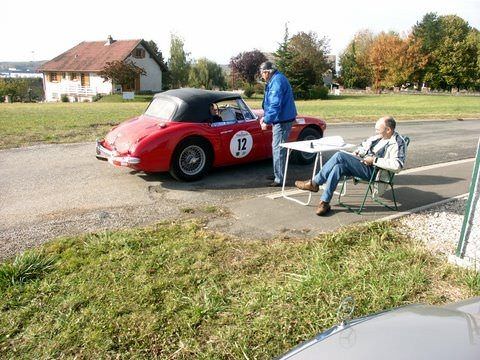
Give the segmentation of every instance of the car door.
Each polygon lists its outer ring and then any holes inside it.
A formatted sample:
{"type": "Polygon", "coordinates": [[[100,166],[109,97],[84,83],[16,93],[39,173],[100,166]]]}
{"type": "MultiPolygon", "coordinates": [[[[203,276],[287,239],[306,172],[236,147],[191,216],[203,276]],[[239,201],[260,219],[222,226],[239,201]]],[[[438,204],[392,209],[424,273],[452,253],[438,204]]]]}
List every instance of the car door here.
{"type": "Polygon", "coordinates": [[[265,150],[265,143],[263,139],[263,132],[257,119],[248,109],[244,109],[241,103],[237,101],[234,104],[220,105],[220,115],[223,121],[211,125],[216,127],[221,140],[222,148],[222,152],[216,156],[219,165],[242,163],[261,159],[266,157],[265,150]]]}

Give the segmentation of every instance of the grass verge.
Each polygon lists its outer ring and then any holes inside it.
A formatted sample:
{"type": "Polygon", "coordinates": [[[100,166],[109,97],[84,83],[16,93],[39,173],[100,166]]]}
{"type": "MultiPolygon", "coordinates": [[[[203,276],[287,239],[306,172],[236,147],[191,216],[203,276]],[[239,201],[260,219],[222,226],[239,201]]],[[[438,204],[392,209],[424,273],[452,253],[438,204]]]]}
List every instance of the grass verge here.
{"type": "MultiPolygon", "coordinates": [[[[400,120],[428,120],[468,118],[480,119],[480,100],[478,96],[450,96],[382,94],[384,95],[360,95],[332,96],[327,100],[296,101],[297,109],[300,114],[315,116],[325,119],[328,123],[358,121],[376,121],[380,116],[391,115],[400,120]]],[[[252,100],[248,104],[255,108],[261,107],[261,100],[252,100]]]]}
{"type": "Polygon", "coordinates": [[[267,241],[243,241],[204,231],[201,223],[188,222],[158,225],[152,228],[94,234],[53,241],[42,248],[42,253],[55,259],[53,269],[27,282],[10,284],[2,289],[0,297],[0,358],[147,358],[208,359],[271,358],[334,324],[336,309],[342,298],[348,295],[354,296],[357,306],[354,315],[359,316],[385,309],[414,302],[443,303],[480,294],[479,275],[452,267],[420,246],[398,235],[390,223],[376,223],[350,228],[310,240],[278,239],[267,241]]]}

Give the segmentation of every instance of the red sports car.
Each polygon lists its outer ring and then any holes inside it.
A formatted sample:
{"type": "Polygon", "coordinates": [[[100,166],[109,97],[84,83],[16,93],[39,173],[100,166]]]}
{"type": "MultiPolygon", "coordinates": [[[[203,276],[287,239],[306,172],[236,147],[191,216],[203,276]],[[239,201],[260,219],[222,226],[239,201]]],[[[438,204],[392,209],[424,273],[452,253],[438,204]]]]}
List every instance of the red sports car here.
{"type": "MultiPolygon", "coordinates": [[[[104,139],[96,141],[96,157],[117,166],[125,166],[145,172],[169,172],[177,180],[192,181],[204,177],[210,168],[250,162],[272,157],[271,140],[272,142],[271,126],[263,132],[258,119],[264,114],[262,110],[251,110],[237,93],[184,88],[166,91],[155,95],[144,114],[122,123],[111,130],[104,139]]],[[[293,125],[289,141],[317,139],[323,136],[327,124],[321,119],[298,115],[293,125]]],[[[301,163],[311,163],[314,159],[313,154],[297,153],[294,158],[301,163]]]]}

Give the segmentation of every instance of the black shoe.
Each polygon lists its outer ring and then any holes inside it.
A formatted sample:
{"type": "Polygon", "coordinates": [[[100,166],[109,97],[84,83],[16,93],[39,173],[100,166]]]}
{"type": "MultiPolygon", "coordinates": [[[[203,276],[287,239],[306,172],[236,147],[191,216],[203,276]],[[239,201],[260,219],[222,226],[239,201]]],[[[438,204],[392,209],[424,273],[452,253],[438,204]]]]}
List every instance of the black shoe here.
{"type": "Polygon", "coordinates": [[[266,180],[273,181],[275,180],[275,176],[273,175],[268,175],[267,177],[266,175],[266,180]]]}
{"type": "Polygon", "coordinates": [[[273,182],[271,183],[270,183],[266,186],[271,187],[281,187],[282,185],[281,183],[273,182]]]}

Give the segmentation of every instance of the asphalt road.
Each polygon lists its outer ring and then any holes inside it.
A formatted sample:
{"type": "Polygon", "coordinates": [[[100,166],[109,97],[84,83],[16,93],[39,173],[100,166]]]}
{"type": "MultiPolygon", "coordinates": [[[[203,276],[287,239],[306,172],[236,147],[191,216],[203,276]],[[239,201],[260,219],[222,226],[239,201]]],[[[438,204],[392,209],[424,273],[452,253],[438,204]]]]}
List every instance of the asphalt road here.
{"type": "MultiPolygon", "coordinates": [[[[265,176],[271,173],[271,161],[265,161],[247,165],[213,170],[207,178],[194,183],[183,183],[175,181],[167,174],[149,175],[111,166],[95,159],[93,142],[81,144],[44,145],[0,151],[0,258],[4,258],[24,249],[46,241],[56,236],[147,224],[179,217],[200,216],[215,218],[229,217],[229,211],[242,201],[277,191],[266,187],[265,176]]],[[[452,121],[400,122],[397,131],[411,138],[407,162],[408,168],[474,157],[480,131],[480,121],[452,121]]],[[[330,124],[325,135],[341,135],[347,143],[356,143],[373,134],[373,124],[330,124]]],[[[307,178],[311,171],[310,167],[292,166],[292,178],[307,178]]],[[[261,213],[261,208],[252,210],[261,213]]]]}

